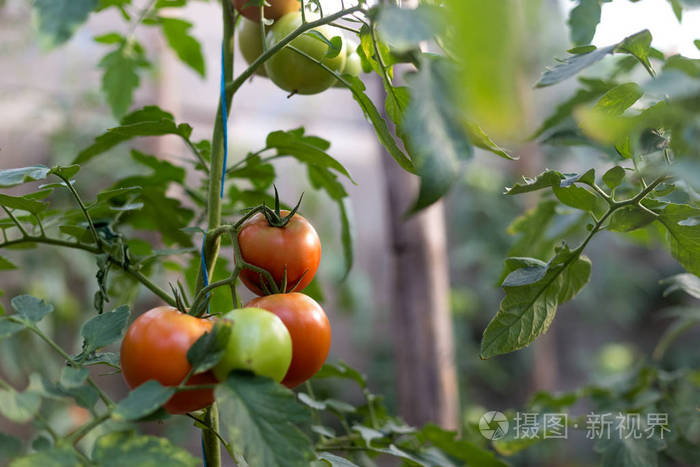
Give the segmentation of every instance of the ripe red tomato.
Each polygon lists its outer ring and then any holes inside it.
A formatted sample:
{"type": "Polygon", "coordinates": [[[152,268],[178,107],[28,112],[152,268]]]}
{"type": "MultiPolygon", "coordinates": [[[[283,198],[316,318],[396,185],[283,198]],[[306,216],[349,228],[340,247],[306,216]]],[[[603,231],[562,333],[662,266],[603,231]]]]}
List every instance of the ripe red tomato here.
{"type": "Polygon", "coordinates": [[[282,382],[285,386],[292,388],[304,382],[313,376],[321,367],[325,361],[329,351],[331,342],[331,329],[329,321],[324,311],[318,303],[308,296],[300,293],[291,293],[287,294],[276,294],[254,299],[246,306],[260,308],[270,311],[279,317],[287,328],[292,340],[292,359],[291,364],[282,382]]]}
{"type": "MultiPolygon", "coordinates": [[[[149,380],[155,380],[165,386],[176,386],[180,384],[191,369],[187,356],[187,352],[192,344],[203,334],[212,328],[212,322],[185,314],[170,306],[162,306],[150,310],[137,318],[130,326],[122,342],[120,358],[123,376],[130,388],[134,388],[149,380]]],[[[171,397],[165,405],[165,409],[172,414],[179,414],[199,410],[214,403],[214,393],[212,389],[199,389],[197,390],[180,392],[171,397]]],[[[188,384],[209,384],[218,382],[210,371],[190,377],[188,384]]]]}
{"type": "MultiPolygon", "coordinates": [[[[276,20],[288,13],[300,10],[300,4],[298,0],[265,0],[271,5],[264,8],[264,15],[266,19],[276,20]]],[[[245,17],[253,21],[260,22],[260,8],[256,6],[250,6],[246,7],[244,6],[252,1],[250,0],[233,0],[235,8],[245,17]]]]}
{"type": "MultiPolygon", "coordinates": [[[[287,284],[286,291],[301,291],[311,282],[319,266],[321,255],[321,245],[319,237],[312,225],[301,215],[295,214],[284,227],[271,227],[262,213],[258,213],[244,223],[238,235],[238,239],[242,258],[249,263],[267,270],[273,277],[277,286],[281,290],[286,268],[287,284]]],[[[253,292],[259,295],[264,295],[264,290],[259,273],[248,269],[242,269],[240,276],[242,282],[253,292]]],[[[286,216],[289,211],[281,211],[281,216],[286,216]]],[[[266,284],[269,289],[271,284],[266,284]]]]}

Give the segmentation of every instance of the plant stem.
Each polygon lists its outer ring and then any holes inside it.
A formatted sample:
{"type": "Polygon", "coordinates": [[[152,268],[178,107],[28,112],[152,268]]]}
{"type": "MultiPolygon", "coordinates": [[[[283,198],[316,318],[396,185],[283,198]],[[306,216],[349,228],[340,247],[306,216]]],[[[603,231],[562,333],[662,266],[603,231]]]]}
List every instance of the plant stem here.
{"type": "Polygon", "coordinates": [[[73,196],[78,204],[89,226],[89,228],[94,238],[96,244],[99,248],[101,244],[101,240],[96,230],[93,222],[91,217],[88,212],[86,207],[81,198],[75,189],[72,185],[69,180],[60,175],[56,175],[64,182],[66,186],[73,196]]]}
{"type": "Polygon", "coordinates": [[[24,236],[28,236],[28,234],[24,228],[18,220],[14,215],[10,209],[5,206],[2,206],[3,209],[11,219],[18,228],[20,231],[24,236]]]}
{"type": "Polygon", "coordinates": [[[221,451],[218,430],[219,432],[219,421],[218,408],[215,401],[205,412],[205,425],[209,426],[203,433],[204,447],[207,463],[206,465],[210,467],[221,467],[221,451]]]}

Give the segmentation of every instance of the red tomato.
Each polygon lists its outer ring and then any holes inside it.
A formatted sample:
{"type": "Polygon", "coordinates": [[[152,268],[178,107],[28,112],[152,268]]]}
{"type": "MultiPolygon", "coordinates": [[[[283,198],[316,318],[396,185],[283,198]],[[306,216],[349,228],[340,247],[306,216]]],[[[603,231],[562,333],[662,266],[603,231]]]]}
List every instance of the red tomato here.
{"type": "MultiPolygon", "coordinates": [[[[276,20],[288,13],[300,10],[300,4],[298,0],[265,0],[271,5],[265,7],[264,14],[266,19],[276,20]]],[[[233,0],[233,3],[236,9],[244,16],[250,20],[260,22],[260,8],[256,6],[250,6],[246,7],[244,6],[252,1],[250,0],[233,0]]]]}
{"type": "MultiPolygon", "coordinates": [[[[130,326],[123,340],[120,354],[122,373],[128,385],[132,389],[149,380],[155,380],[165,386],[176,386],[180,384],[191,369],[186,355],[192,344],[203,334],[212,328],[212,322],[185,314],[170,306],[162,306],[150,310],[137,318],[130,326]]],[[[176,393],[165,405],[165,409],[172,414],[179,414],[199,410],[214,403],[214,393],[211,388],[176,393]]],[[[188,384],[209,384],[218,382],[211,372],[206,372],[190,377],[188,384]]]]}
{"type": "MultiPolygon", "coordinates": [[[[303,290],[312,280],[319,266],[321,255],[321,245],[319,237],[312,225],[301,215],[295,214],[290,220],[285,227],[271,227],[262,213],[258,213],[244,223],[238,235],[241,254],[245,261],[268,271],[274,279],[277,286],[281,290],[286,268],[287,285],[286,292],[303,290]]],[[[251,291],[259,295],[264,295],[264,289],[261,282],[259,273],[248,269],[242,269],[240,276],[241,280],[251,291]]],[[[281,216],[286,216],[289,211],[281,211],[281,216]]]]}
{"type": "Polygon", "coordinates": [[[287,294],[276,294],[254,299],[246,306],[260,308],[270,311],[279,317],[288,329],[292,340],[292,359],[291,364],[282,382],[285,386],[292,388],[304,382],[313,376],[321,367],[325,361],[329,351],[331,342],[331,329],[329,321],[324,311],[318,303],[308,296],[300,293],[291,293],[287,294]]]}

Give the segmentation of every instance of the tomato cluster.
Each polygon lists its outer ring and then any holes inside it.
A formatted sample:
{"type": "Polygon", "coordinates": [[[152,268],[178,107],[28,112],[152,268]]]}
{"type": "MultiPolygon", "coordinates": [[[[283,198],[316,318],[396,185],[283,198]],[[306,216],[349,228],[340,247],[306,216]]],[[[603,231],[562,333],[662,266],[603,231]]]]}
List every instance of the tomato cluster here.
{"type": "MultiPolygon", "coordinates": [[[[327,68],[338,73],[358,76],[362,69],[361,60],[354,47],[347,42],[339,29],[328,25],[321,25],[297,37],[255,70],[256,74],[269,77],[278,87],[290,93],[307,94],[316,94],[339,84],[337,79],[315,60],[321,63],[327,68]],[[341,50],[334,56],[328,56],[329,44],[319,38],[318,33],[329,41],[334,37],[338,36],[342,38],[341,50]]],[[[250,64],[263,53],[261,28],[266,28],[265,41],[266,48],[271,48],[300,26],[302,25],[302,15],[300,11],[300,3],[296,0],[267,0],[270,6],[266,6],[264,10],[265,19],[275,21],[271,26],[264,26],[260,21],[260,7],[246,6],[250,0],[234,0],[234,6],[243,15],[239,35],[239,47],[244,58],[250,64]]],[[[305,15],[308,22],[318,18],[309,11],[305,15]]]]}
{"type": "MultiPolygon", "coordinates": [[[[331,341],[331,330],[328,318],[319,304],[308,296],[298,292],[311,282],[319,265],[321,253],[320,239],[312,225],[300,215],[278,210],[276,223],[271,224],[263,214],[256,214],[242,224],[238,232],[238,243],[245,265],[239,277],[250,290],[261,296],[249,302],[245,308],[233,310],[217,318],[231,322],[231,332],[223,357],[211,371],[193,375],[186,381],[188,385],[212,384],[225,379],[232,370],[246,370],[272,379],[292,388],[308,380],[321,368],[328,354],[331,341]],[[266,282],[262,274],[248,269],[249,265],[267,271],[275,283],[266,282]],[[282,292],[264,295],[269,290],[282,292]]],[[[129,327],[121,346],[121,366],[126,383],[133,389],[149,380],[156,380],[166,386],[179,386],[192,370],[186,354],[194,342],[213,327],[213,321],[195,317],[168,306],[153,308],[139,317],[129,327]]],[[[214,389],[194,389],[177,392],[164,406],[169,413],[178,414],[203,409],[214,402],[214,389]]]]}

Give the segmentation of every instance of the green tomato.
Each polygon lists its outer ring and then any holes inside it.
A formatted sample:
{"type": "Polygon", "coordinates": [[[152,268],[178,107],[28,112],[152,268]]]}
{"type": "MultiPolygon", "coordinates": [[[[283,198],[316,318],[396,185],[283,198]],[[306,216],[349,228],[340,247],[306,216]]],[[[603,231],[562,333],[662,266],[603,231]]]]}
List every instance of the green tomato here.
{"type": "MultiPolygon", "coordinates": [[[[362,66],[362,61],[360,55],[356,52],[357,45],[348,40],[347,54],[346,57],[346,63],[344,69],[342,70],[342,74],[348,74],[355,77],[359,77],[360,73],[363,71],[362,66]]],[[[345,87],[343,84],[338,81],[333,86],[342,88],[345,87]]]]}
{"type": "Polygon", "coordinates": [[[281,319],[271,312],[258,308],[243,308],[226,313],[222,318],[233,322],[231,334],[223,358],[213,369],[213,373],[219,381],[223,381],[232,370],[248,370],[260,376],[268,377],[278,382],[282,381],[290,366],[292,357],[292,342],[289,332],[281,319]]]}
{"type": "MultiPolygon", "coordinates": [[[[242,18],[238,36],[239,49],[244,58],[249,65],[263,53],[263,49],[261,31],[261,24],[242,18]]],[[[261,76],[267,76],[264,66],[260,65],[256,70],[255,73],[261,76]]]]}
{"type": "MultiPolygon", "coordinates": [[[[280,88],[291,93],[306,94],[314,94],[322,92],[330,87],[336,82],[336,78],[321,66],[287,47],[285,47],[265,62],[265,69],[271,80],[280,88]]],[[[341,72],[345,66],[346,60],[346,49],[345,40],[342,41],[342,48],[339,54],[332,58],[327,58],[326,54],[329,48],[328,44],[309,31],[293,39],[290,45],[322,63],[333,71],[341,72]]],[[[285,14],[271,28],[266,37],[267,48],[270,48],[303,24],[300,12],[285,14]]],[[[323,35],[326,39],[330,40],[336,36],[341,36],[337,29],[327,25],[323,25],[312,30],[323,35]]],[[[307,13],[307,21],[315,19],[307,13]]]]}

